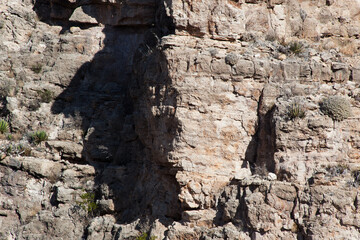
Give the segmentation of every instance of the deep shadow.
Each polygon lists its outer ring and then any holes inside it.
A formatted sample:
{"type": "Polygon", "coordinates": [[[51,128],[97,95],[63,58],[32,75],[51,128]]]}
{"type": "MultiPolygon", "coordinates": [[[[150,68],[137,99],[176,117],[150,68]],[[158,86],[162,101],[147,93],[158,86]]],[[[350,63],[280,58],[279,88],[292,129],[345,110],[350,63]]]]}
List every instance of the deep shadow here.
{"type": "Polygon", "coordinates": [[[251,170],[253,174],[258,174],[262,176],[267,176],[268,172],[275,172],[275,161],[274,157],[276,149],[276,138],[275,123],[273,119],[274,113],[276,109],[275,105],[264,114],[260,113],[259,110],[263,100],[263,94],[262,94],[259,101],[258,112],[258,126],[256,132],[253,136],[246,150],[245,156],[245,160],[250,163],[251,170]]]}
{"type": "MultiPolygon", "coordinates": [[[[167,65],[157,61],[166,61],[161,51],[157,47],[162,36],[173,32],[172,22],[164,16],[162,8],[158,7],[154,14],[154,23],[149,25],[143,24],[136,26],[117,26],[105,25],[103,31],[106,36],[102,50],[95,54],[92,60],[81,66],[65,89],[56,99],[51,109],[53,114],[63,114],[68,118],[81,118],[80,127],[83,132],[84,143],[82,155],[83,164],[90,164],[96,168],[97,174],[95,181],[97,188],[97,198],[114,199],[115,213],[119,223],[131,222],[140,217],[167,219],[162,222],[169,225],[171,221],[180,219],[181,209],[177,196],[179,191],[179,187],[174,177],[176,171],[166,160],[168,154],[172,149],[171,142],[177,136],[178,124],[172,113],[165,112],[157,116],[150,115],[152,108],[167,105],[176,109],[176,92],[171,88],[167,65]],[[152,101],[147,101],[151,94],[156,97],[152,101]],[[154,87],[155,93],[148,92],[149,87],[154,87]],[[160,89],[165,89],[165,93],[160,93],[160,89]],[[165,143],[166,147],[159,149],[165,143]]],[[[78,4],[54,4],[50,6],[49,1],[39,0],[34,4],[34,9],[40,20],[48,24],[63,27],[61,34],[67,34],[67,30],[72,26],[78,26],[82,28],[89,28],[94,25],[74,22],[69,22],[69,18],[78,4]]],[[[86,13],[100,21],[102,21],[90,11],[86,13]]]]}

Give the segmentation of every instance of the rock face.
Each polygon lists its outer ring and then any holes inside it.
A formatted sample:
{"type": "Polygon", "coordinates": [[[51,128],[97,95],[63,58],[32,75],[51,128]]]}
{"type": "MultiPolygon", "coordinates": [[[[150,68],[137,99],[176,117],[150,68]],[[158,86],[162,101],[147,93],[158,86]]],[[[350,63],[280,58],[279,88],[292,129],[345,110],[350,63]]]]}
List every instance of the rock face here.
{"type": "Polygon", "coordinates": [[[253,0],[214,0],[200,1],[178,0],[42,0],[9,1],[0,2],[0,63],[1,117],[9,123],[10,133],[0,135],[0,239],[137,239],[145,233],[163,239],[360,239],[359,227],[360,139],[358,121],[360,110],[360,2],[352,0],[335,1],[253,0]],[[48,133],[45,141],[35,144],[36,130],[48,133]],[[342,101],[327,102],[336,98],[342,101]]]}

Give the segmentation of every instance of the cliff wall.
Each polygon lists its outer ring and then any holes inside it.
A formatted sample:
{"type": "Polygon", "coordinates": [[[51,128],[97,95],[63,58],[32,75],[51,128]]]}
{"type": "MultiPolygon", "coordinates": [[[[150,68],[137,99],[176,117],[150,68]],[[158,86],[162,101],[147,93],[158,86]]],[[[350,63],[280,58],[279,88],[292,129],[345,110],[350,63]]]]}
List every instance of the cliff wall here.
{"type": "Polygon", "coordinates": [[[0,4],[0,36],[1,117],[9,123],[11,135],[2,133],[0,171],[0,239],[135,239],[144,232],[163,239],[360,239],[358,217],[360,138],[358,125],[360,108],[360,1],[226,0],[189,1],[185,0],[78,0],[56,1],[37,0],[33,1],[6,1],[0,4]],[[31,141],[31,133],[45,130],[49,139],[38,144],[31,141]]]}

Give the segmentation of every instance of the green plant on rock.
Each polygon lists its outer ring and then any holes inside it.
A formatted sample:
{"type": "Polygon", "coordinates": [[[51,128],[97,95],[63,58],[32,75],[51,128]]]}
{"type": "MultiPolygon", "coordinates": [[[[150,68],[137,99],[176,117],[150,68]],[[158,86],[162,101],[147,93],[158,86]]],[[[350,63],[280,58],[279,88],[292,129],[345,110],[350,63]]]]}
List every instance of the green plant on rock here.
{"type": "Polygon", "coordinates": [[[322,101],[320,104],[320,109],[322,112],[330,117],[335,121],[341,121],[352,116],[352,112],[350,103],[346,98],[339,96],[330,96],[322,101]]]}
{"type": "Polygon", "coordinates": [[[31,65],[31,69],[34,73],[39,74],[42,70],[42,65],[38,63],[39,64],[36,64],[32,66],[31,65]]]}
{"type": "Polygon", "coordinates": [[[0,146],[0,152],[7,154],[5,155],[8,156],[30,156],[31,150],[29,147],[27,147],[22,144],[19,144],[11,143],[9,144],[4,144],[0,146]]]}
{"type": "Polygon", "coordinates": [[[6,150],[4,151],[6,151],[6,155],[8,156],[11,155],[12,151],[13,153],[13,147],[14,146],[11,145],[7,146],[6,150]]]}
{"type": "Polygon", "coordinates": [[[298,118],[304,118],[305,116],[305,112],[303,108],[299,103],[295,102],[288,107],[287,111],[287,115],[288,119],[292,120],[298,118]]]}
{"type": "Polygon", "coordinates": [[[96,202],[95,197],[95,193],[93,192],[86,192],[81,195],[80,194],[81,201],[78,201],[77,204],[84,210],[89,214],[93,214],[98,208],[98,204],[96,202]]]}
{"type": "Polygon", "coordinates": [[[32,151],[31,148],[27,147],[25,147],[21,150],[20,155],[23,156],[31,156],[32,155],[32,151]]]}
{"type": "Polygon", "coordinates": [[[293,42],[289,44],[289,50],[293,53],[297,55],[298,54],[302,53],[304,50],[304,45],[302,43],[298,42],[293,42]]]}
{"type": "Polygon", "coordinates": [[[42,142],[47,140],[48,138],[48,136],[46,132],[44,131],[37,131],[31,135],[31,140],[36,144],[40,144],[42,142]]]}
{"type": "Polygon", "coordinates": [[[41,91],[38,91],[38,94],[40,98],[41,102],[48,103],[50,103],[52,101],[53,97],[53,92],[49,91],[51,90],[45,89],[41,91]]]}
{"type": "Polygon", "coordinates": [[[149,237],[147,233],[143,233],[137,237],[136,240],[156,240],[157,237],[153,236],[151,236],[149,237]]]}
{"type": "Polygon", "coordinates": [[[9,134],[6,136],[7,140],[12,141],[14,138],[12,134],[9,134]]]}
{"type": "Polygon", "coordinates": [[[3,134],[8,132],[9,131],[9,127],[8,122],[4,121],[6,120],[1,119],[0,122],[0,133],[3,134]]]}

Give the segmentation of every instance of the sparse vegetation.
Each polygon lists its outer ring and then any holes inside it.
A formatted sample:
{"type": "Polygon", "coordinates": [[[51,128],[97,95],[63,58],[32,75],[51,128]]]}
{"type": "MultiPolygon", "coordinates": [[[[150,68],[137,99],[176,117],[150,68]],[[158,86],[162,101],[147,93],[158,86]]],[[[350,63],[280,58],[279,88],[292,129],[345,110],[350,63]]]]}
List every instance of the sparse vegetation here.
{"type": "Polygon", "coordinates": [[[1,119],[0,122],[0,133],[3,134],[8,132],[9,131],[9,127],[8,122],[4,121],[6,120],[1,119]]]}
{"type": "Polygon", "coordinates": [[[35,100],[35,101],[30,102],[28,106],[28,109],[31,111],[36,111],[40,108],[40,104],[39,101],[35,100]]]}
{"type": "Polygon", "coordinates": [[[353,180],[349,182],[348,182],[350,186],[358,188],[360,185],[360,170],[356,170],[352,172],[352,174],[353,180]]]}
{"type": "Polygon", "coordinates": [[[31,148],[23,145],[22,144],[18,144],[16,148],[17,148],[18,153],[23,156],[31,156],[31,148]]]}
{"type": "Polygon", "coordinates": [[[275,32],[276,31],[271,31],[273,30],[269,31],[265,37],[265,40],[273,42],[277,40],[278,38],[275,32]]]}
{"type": "Polygon", "coordinates": [[[137,237],[136,240],[156,240],[157,237],[153,236],[148,236],[148,235],[147,233],[143,233],[137,237]]]}
{"type": "Polygon", "coordinates": [[[51,90],[45,89],[41,91],[38,91],[38,94],[40,98],[40,101],[46,103],[50,103],[52,101],[53,97],[53,92],[49,91],[51,90]]]}
{"type": "Polygon", "coordinates": [[[36,144],[40,144],[42,142],[47,140],[48,138],[48,136],[46,132],[44,131],[36,131],[35,133],[31,134],[31,141],[36,144]]]}
{"type": "Polygon", "coordinates": [[[305,116],[305,112],[303,108],[298,102],[294,102],[288,107],[287,112],[287,118],[291,120],[298,118],[304,118],[305,116]]]}
{"type": "Polygon", "coordinates": [[[4,144],[0,146],[0,152],[5,153],[6,156],[30,156],[31,154],[31,148],[24,145],[20,143],[21,144],[16,144],[12,143],[10,144],[4,144]]]}
{"type": "Polygon", "coordinates": [[[33,65],[31,68],[31,69],[34,73],[39,74],[42,70],[42,65],[38,63],[38,64],[33,65]]]}
{"type": "Polygon", "coordinates": [[[6,155],[10,155],[13,149],[13,146],[12,145],[8,145],[5,150],[6,154],[6,155]]]}
{"type": "Polygon", "coordinates": [[[216,48],[211,48],[210,47],[209,52],[212,57],[215,57],[218,52],[216,48]]]}
{"type": "Polygon", "coordinates": [[[238,55],[234,53],[232,53],[228,54],[225,58],[226,65],[227,64],[228,64],[232,66],[236,64],[238,61],[239,57],[238,55]]]}
{"type": "Polygon", "coordinates": [[[93,192],[85,192],[84,194],[80,195],[81,201],[78,201],[77,204],[84,210],[89,214],[93,214],[98,208],[98,204],[96,202],[95,197],[95,193],[93,192]]]}
{"type": "Polygon", "coordinates": [[[297,55],[303,52],[304,50],[304,45],[302,43],[298,42],[291,42],[288,47],[289,47],[289,50],[293,53],[297,55]]]}
{"type": "Polygon", "coordinates": [[[328,166],[326,169],[327,173],[328,171],[328,176],[331,177],[338,177],[342,175],[347,173],[349,170],[349,166],[345,164],[339,164],[335,166],[328,166]]]}
{"type": "Polygon", "coordinates": [[[11,134],[9,134],[6,136],[7,140],[12,141],[13,139],[13,135],[11,134]]]}
{"type": "Polygon", "coordinates": [[[349,101],[345,98],[340,96],[330,96],[322,101],[320,104],[320,110],[325,114],[332,118],[335,121],[341,121],[352,116],[351,106],[349,101]]]}
{"type": "Polygon", "coordinates": [[[10,80],[2,79],[2,81],[0,83],[0,94],[2,97],[13,96],[14,96],[15,92],[16,92],[15,89],[14,82],[10,80]]]}

